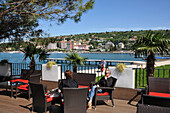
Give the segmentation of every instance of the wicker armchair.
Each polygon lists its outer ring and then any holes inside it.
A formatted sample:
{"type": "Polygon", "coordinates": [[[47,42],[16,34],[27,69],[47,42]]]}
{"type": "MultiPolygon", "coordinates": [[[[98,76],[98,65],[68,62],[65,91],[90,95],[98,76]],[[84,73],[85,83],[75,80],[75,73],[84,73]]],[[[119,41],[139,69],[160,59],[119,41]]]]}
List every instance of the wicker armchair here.
{"type": "Polygon", "coordinates": [[[28,70],[22,70],[21,75],[21,79],[17,79],[11,80],[11,96],[13,96],[13,89],[15,86],[16,90],[16,99],[17,97],[18,92],[26,92],[28,96],[28,100],[30,100],[30,96],[31,92],[28,82],[40,83],[40,79],[41,75],[42,75],[40,70],[34,70],[36,71],[28,70]],[[13,84],[15,83],[16,85],[14,86],[13,84]]]}
{"type": "Polygon", "coordinates": [[[170,113],[170,78],[160,78],[154,77],[150,77],[148,78],[149,84],[146,88],[147,89],[146,91],[147,93],[142,95],[141,100],[141,104],[138,104],[138,108],[137,112],[140,113],[170,113]]]}
{"type": "Polygon", "coordinates": [[[63,92],[64,104],[64,113],[86,113],[87,107],[87,100],[88,88],[63,88],[63,92]]]}
{"type": "Polygon", "coordinates": [[[146,91],[147,93],[142,95],[141,99],[143,104],[155,105],[159,106],[170,107],[170,78],[160,78],[154,77],[150,77],[148,78],[149,84],[146,88],[147,89],[146,91]]]}
{"type": "Polygon", "coordinates": [[[87,87],[90,88],[91,82],[95,82],[96,76],[96,74],[80,73],[75,73],[74,72],[73,77],[77,82],[78,80],[79,88],[87,87]]]}
{"type": "Polygon", "coordinates": [[[96,106],[97,100],[111,100],[112,102],[112,106],[114,106],[113,96],[114,88],[117,80],[115,77],[112,84],[112,87],[98,87],[95,89],[95,93],[93,101],[95,108],[96,110],[96,106]],[[98,89],[107,90],[106,92],[102,93],[98,93],[98,89]]]}
{"type": "Polygon", "coordinates": [[[138,103],[137,109],[137,113],[170,113],[170,108],[166,107],[163,107],[151,105],[139,104],[138,103]]]}
{"type": "Polygon", "coordinates": [[[166,93],[170,94],[170,78],[164,78],[152,77],[148,77],[149,84],[148,82],[149,85],[146,87],[148,95],[150,92],[166,93]]]}
{"type": "Polygon", "coordinates": [[[50,110],[51,106],[51,102],[53,99],[49,97],[46,96],[45,93],[46,95],[46,91],[47,87],[46,86],[42,84],[32,83],[31,82],[29,83],[32,94],[33,99],[32,102],[32,112],[35,111],[39,113],[45,112],[46,113],[47,110],[50,110]]]}

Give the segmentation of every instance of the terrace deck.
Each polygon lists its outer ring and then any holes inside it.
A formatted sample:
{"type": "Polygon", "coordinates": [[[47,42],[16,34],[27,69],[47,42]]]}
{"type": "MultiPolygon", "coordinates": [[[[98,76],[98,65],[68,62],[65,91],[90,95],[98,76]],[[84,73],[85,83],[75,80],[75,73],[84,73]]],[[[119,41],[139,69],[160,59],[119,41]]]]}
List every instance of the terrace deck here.
{"type": "MultiPolygon", "coordinates": [[[[0,89],[0,113],[30,113],[31,103],[31,101],[33,100],[29,101],[25,98],[21,97],[23,96],[18,96],[17,99],[13,98],[10,98],[10,91],[5,92],[7,91],[4,89],[0,89]]],[[[102,102],[104,101],[98,101],[97,105],[96,110],[93,109],[87,110],[87,113],[136,113],[137,109],[136,104],[138,103],[135,101],[133,101],[131,105],[127,104],[128,102],[128,100],[126,100],[114,99],[115,105],[115,107],[108,106],[112,104],[111,103],[110,101],[106,102],[108,101],[102,102]]],[[[46,84],[49,89],[51,89],[58,86],[57,85],[55,82],[46,82],[42,81],[43,84],[46,84]]],[[[61,113],[60,110],[60,106],[56,104],[56,105],[53,106],[52,113],[61,113]]]]}

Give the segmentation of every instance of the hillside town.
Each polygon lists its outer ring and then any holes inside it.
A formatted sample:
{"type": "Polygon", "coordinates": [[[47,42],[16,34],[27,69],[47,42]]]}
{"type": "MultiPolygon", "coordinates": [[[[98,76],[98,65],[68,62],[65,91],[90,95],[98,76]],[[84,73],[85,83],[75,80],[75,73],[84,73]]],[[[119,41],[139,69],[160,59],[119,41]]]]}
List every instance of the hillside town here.
{"type": "MultiPolygon", "coordinates": [[[[41,43],[40,38],[38,42],[34,41],[23,41],[26,43],[30,42],[37,46],[37,48],[47,49],[45,50],[50,51],[71,51],[88,52],[107,52],[120,51],[129,49],[131,44],[132,45],[135,41],[136,39],[136,35],[135,37],[129,39],[128,44],[124,44],[123,42],[115,43],[110,41],[105,38],[99,38],[97,37],[93,38],[89,38],[89,39],[87,42],[85,39],[81,39],[77,41],[75,41],[72,39],[68,40],[65,36],[65,38],[61,37],[58,37],[57,40],[55,38],[57,37],[50,37],[49,39],[55,39],[55,41],[50,41],[46,44],[41,43]],[[97,42],[96,44],[92,44],[91,42],[97,42]]],[[[9,51],[15,50],[13,49],[15,48],[9,46],[4,50],[9,51]]],[[[22,46],[21,44],[19,49],[22,50],[22,46]]],[[[47,41],[48,38],[46,38],[47,41]]]]}

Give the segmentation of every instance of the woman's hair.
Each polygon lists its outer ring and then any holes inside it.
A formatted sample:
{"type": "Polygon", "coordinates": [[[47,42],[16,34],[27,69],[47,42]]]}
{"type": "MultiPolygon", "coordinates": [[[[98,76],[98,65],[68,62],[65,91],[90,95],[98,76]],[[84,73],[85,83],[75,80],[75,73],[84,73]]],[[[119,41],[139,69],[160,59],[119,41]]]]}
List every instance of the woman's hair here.
{"type": "Polygon", "coordinates": [[[66,79],[70,78],[73,79],[73,72],[69,70],[66,70],[65,73],[66,79]]]}
{"type": "Polygon", "coordinates": [[[111,74],[111,72],[108,68],[105,72],[105,75],[107,73],[111,74]]]}

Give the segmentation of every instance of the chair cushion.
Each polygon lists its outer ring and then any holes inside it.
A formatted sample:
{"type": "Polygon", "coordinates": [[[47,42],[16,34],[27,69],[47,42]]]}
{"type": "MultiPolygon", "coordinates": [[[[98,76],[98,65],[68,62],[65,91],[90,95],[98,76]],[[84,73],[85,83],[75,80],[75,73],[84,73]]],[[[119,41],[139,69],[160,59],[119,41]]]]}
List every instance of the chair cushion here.
{"type": "Polygon", "coordinates": [[[51,97],[47,95],[46,97],[47,99],[47,103],[53,101],[58,100],[59,97],[51,97]]]}
{"type": "Polygon", "coordinates": [[[61,97],[60,96],[56,96],[58,97],[48,95],[48,93],[46,93],[47,103],[53,101],[57,100],[61,97]]]}
{"type": "Polygon", "coordinates": [[[78,88],[88,88],[90,91],[90,87],[88,86],[78,85],[78,88]]]}
{"type": "Polygon", "coordinates": [[[163,93],[153,92],[149,92],[149,95],[152,96],[167,97],[170,97],[170,94],[168,93],[163,93]]]}
{"type": "Polygon", "coordinates": [[[28,84],[23,84],[25,85],[18,86],[17,89],[24,90],[28,90],[28,84]]]}
{"type": "Polygon", "coordinates": [[[110,94],[107,92],[103,92],[105,93],[97,93],[97,96],[105,96],[110,94]]]}
{"type": "Polygon", "coordinates": [[[20,79],[16,79],[12,80],[9,81],[13,82],[19,82],[28,83],[29,81],[28,80],[20,79]]]}
{"type": "Polygon", "coordinates": [[[46,95],[47,101],[47,103],[52,101],[53,99],[53,97],[47,96],[46,95]]]}

